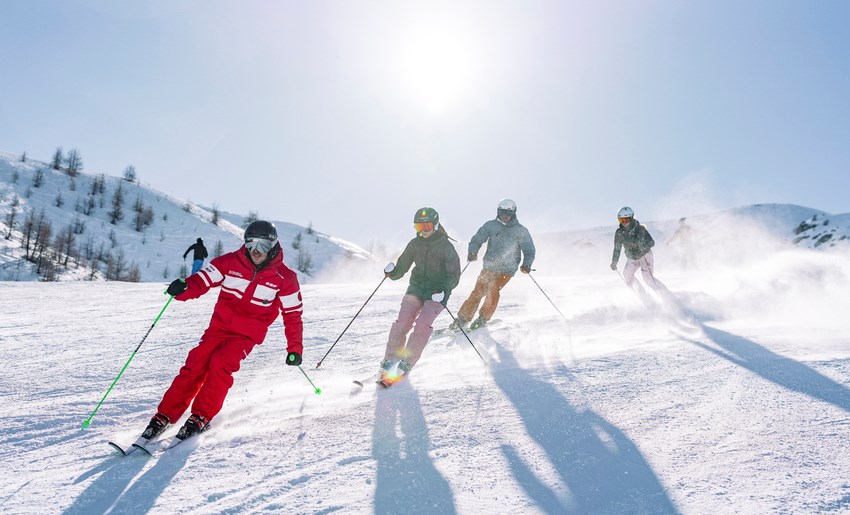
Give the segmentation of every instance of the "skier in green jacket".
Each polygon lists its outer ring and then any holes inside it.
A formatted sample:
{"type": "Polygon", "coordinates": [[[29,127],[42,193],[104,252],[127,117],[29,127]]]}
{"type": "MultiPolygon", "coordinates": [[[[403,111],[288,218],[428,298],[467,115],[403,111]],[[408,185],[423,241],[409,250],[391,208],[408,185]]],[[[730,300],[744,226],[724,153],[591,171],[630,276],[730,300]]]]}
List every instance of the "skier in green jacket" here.
{"type": "Polygon", "coordinates": [[[423,207],[415,212],[414,225],[418,235],[407,244],[396,265],[385,268],[386,277],[397,281],[413,266],[409,286],[403,298],[397,320],[393,323],[389,335],[384,358],[381,364],[381,380],[388,386],[410,371],[420,358],[433,330],[432,323],[444,308],[453,289],[457,286],[460,276],[460,262],[459,257],[446,232],[440,224],[437,211],[429,207],[423,207]]]}

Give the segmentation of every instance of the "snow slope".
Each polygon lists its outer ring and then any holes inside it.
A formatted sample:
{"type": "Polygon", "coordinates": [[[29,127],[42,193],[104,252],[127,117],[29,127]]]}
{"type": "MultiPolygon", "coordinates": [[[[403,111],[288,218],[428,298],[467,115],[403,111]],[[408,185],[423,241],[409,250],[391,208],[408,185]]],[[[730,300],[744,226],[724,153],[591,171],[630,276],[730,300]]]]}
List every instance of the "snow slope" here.
{"type": "MultiPolygon", "coordinates": [[[[717,260],[685,273],[658,266],[657,274],[675,293],[680,307],[647,311],[611,270],[576,275],[570,263],[543,267],[532,276],[568,320],[561,317],[532,280],[519,275],[504,289],[496,323],[471,337],[488,362],[484,364],[463,338],[434,338],[408,381],[383,392],[371,386],[356,394],[351,381],[375,371],[407,281],[385,282],[318,370],[314,367],[382,279],[378,269],[370,282],[305,285],[305,371],[322,390],[317,396],[299,370],[285,366],[282,328],[276,324],[265,342],[246,359],[222,411],[208,434],[155,458],[116,456],[105,443],[110,438],[130,439],[142,430],[161,396],[209,319],[214,295],[186,303],[172,302],[86,431],[81,427],[165,302],[160,285],[139,283],[0,283],[0,363],[12,364],[0,378],[0,459],[8,473],[0,479],[0,510],[7,513],[682,513],[850,513],[850,381],[850,257],[779,246],[766,253],[746,253],[732,266],[717,260]]],[[[476,262],[466,272],[448,307],[455,313],[481,268],[476,262]]],[[[442,313],[438,327],[451,321],[442,313]]]]}

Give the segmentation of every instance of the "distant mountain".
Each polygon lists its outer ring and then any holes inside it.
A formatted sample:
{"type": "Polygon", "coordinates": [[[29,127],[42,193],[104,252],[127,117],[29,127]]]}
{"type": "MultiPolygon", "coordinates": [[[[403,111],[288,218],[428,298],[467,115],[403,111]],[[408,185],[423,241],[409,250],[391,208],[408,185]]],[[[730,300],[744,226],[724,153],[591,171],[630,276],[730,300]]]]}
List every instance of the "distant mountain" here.
{"type": "Polygon", "coordinates": [[[801,222],[793,231],[795,235],[793,241],[796,245],[809,248],[822,249],[850,245],[850,214],[830,215],[819,213],[801,222]]]}
{"type": "MultiPolygon", "coordinates": [[[[72,177],[66,170],[55,170],[47,163],[0,151],[0,280],[14,281],[103,279],[129,281],[167,281],[186,273],[191,267],[191,255],[184,261],[183,254],[200,236],[212,257],[237,249],[241,244],[246,217],[199,206],[188,201],[175,198],[134,181],[105,175],[78,174],[72,177]]],[[[354,244],[302,226],[282,221],[271,220],[277,226],[286,264],[298,272],[300,281],[310,281],[331,264],[371,261],[371,254],[354,244]]]]}
{"type": "MultiPolygon", "coordinates": [[[[725,264],[733,266],[743,260],[762,257],[767,253],[798,246],[824,249],[841,241],[850,241],[850,215],[832,215],[816,209],[790,204],[757,204],[728,210],[671,220],[644,220],[638,212],[636,218],[648,228],[656,243],[653,252],[658,269],[684,269],[712,264],[725,264]]],[[[567,231],[535,235],[539,256],[534,268],[582,272],[606,270],[610,264],[613,248],[613,236],[618,224],[615,219],[611,225],[575,231],[567,231]]],[[[621,256],[620,267],[625,259],[621,256]]]]}

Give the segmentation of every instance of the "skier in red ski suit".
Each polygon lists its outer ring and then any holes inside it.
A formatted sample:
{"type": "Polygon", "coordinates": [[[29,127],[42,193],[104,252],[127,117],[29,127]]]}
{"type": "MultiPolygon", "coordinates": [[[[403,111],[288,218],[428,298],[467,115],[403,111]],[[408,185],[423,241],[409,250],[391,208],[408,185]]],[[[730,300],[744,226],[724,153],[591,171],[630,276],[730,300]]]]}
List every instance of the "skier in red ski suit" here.
{"type": "Polygon", "coordinates": [[[240,362],[249,355],[255,345],[262,343],[271,324],[282,314],[287,344],[287,365],[296,366],[302,363],[302,299],[296,274],[283,263],[281,248],[274,225],[265,221],[255,221],[246,229],[244,247],[214,259],[205,267],[185,280],[179,279],[171,283],[167,292],[180,302],[195,299],[216,287],[221,287],[211,320],[198,345],[189,352],[185,364],[163,397],[154,416],[142,436],[149,439],[160,435],[170,423],[177,422],[192,402],[191,415],[177,435],[181,440],[204,430],[220,410],[234,380],[232,374],[240,369],[240,362]]]}

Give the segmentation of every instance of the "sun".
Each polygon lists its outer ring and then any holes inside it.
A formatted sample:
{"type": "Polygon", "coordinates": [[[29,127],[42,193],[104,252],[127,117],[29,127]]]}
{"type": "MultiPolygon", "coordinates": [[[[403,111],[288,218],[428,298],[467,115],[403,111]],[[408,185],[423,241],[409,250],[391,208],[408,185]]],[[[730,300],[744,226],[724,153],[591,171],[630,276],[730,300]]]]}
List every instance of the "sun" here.
{"type": "Polygon", "coordinates": [[[467,99],[472,90],[476,65],[472,49],[467,38],[444,27],[420,28],[412,33],[399,50],[402,88],[412,99],[429,113],[437,116],[445,114],[455,109],[467,99]]]}

